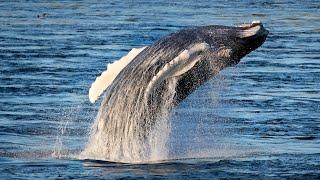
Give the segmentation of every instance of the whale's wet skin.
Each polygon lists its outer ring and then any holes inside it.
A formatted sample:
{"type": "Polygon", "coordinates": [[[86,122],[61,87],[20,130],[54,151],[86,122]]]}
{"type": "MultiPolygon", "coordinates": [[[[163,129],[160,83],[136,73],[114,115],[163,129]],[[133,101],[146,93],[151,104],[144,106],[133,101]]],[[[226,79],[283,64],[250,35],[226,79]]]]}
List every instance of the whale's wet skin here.
{"type": "Polygon", "coordinates": [[[116,76],[110,80],[112,70],[108,70],[94,82],[89,93],[90,100],[95,100],[102,90],[106,88],[106,95],[101,105],[95,124],[93,125],[89,142],[82,156],[90,158],[124,162],[139,162],[166,159],[166,139],[169,133],[168,115],[173,106],[180,102],[202,84],[228,66],[236,65],[240,59],[263,44],[267,36],[268,32],[259,21],[255,21],[250,24],[244,24],[238,27],[216,26],[206,26],[182,30],[165,37],[151,45],[140,50],[135,49],[124,58],[115,63],[125,61],[123,67],[119,68],[116,76]]]}

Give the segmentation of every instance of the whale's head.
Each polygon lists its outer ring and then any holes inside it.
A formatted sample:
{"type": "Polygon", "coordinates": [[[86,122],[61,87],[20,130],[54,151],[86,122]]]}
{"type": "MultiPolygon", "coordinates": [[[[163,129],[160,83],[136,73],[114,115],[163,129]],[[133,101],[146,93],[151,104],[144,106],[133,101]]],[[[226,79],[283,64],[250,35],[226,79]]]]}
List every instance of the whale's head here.
{"type": "Polygon", "coordinates": [[[248,54],[262,45],[266,39],[269,32],[265,29],[260,21],[254,21],[249,24],[243,24],[239,26],[234,27],[224,26],[207,26],[203,27],[200,34],[205,41],[216,51],[220,58],[225,59],[229,59],[227,60],[231,63],[227,65],[234,65],[238,63],[242,57],[248,54]]]}
{"type": "Polygon", "coordinates": [[[249,24],[244,24],[235,27],[214,25],[212,26],[206,26],[199,28],[193,30],[198,43],[205,42],[208,46],[207,50],[200,52],[203,56],[191,69],[180,77],[177,88],[177,102],[179,102],[185,98],[198,87],[215,75],[221,70],[227,67],[235,65],[239,63],[241,58],[242,58],[262,45],[266,39],[269,32],[265,29],[260,21],[254,21],[249,24]]]}

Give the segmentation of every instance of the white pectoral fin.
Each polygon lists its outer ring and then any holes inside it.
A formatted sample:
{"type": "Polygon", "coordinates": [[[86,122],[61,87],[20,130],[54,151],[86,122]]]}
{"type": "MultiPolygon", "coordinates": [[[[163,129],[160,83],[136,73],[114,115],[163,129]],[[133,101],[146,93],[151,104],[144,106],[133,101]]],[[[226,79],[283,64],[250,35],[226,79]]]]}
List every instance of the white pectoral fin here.
{"type": "Polygon", "coordinates": [[[120,59],[119,60],[107,65],[107,70],[103,71],[101,75],[97,77],[95,81],[91,84],[91,86],[89,90],[89,99],[91,103],[94,103],[98,98],[107,88],[113,81],[123,68],[128,64],[142,51],[147,47],[143,47],[141,48],[134,48],[125,56],[124,56],[120,59]]]}
{"type": "Polygon", "coordinates": [[[209,49],[211,47],[206,43],[200,43],[193,45],[191,48],[187,49],[182,52],[176,57],[165,65],[152,79],[149,83],[146,89],[145,93],[145,97],[148,97],[150,93],[151,92],[162,82],[166,79],[170,77],[174,77],[179,76],[185,73],[191,69],[201,58],[201,57],[200,53],[209,49]]]}

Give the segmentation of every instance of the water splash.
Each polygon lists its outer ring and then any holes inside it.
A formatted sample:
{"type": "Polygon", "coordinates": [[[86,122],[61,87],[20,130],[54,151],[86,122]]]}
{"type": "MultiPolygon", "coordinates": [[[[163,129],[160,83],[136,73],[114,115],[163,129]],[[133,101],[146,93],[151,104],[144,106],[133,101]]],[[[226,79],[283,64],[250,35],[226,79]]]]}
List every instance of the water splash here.
{"type": "Polygon", "coordinates": [[[169,79],[168,85],[168,89],[165,96],[164,97],[164,102],[165,102],[161,107],[161,112],[163,113],[161,117],[158,117],[158,119],[149,139],[150,149],[151,150],[150,155],[150,161],[155,161],[159,160],[168,159],[169,153],[168,141],[170,136],[171,130],[170,111],[168,111],[172,108],[173,98],[174,98],[177,79],[175,78],[171,78],[173,79],[169,79]]]}
{"type": "MultiPolygon", "coordinates": [[[[170,123],[169,119],[171,110],[173,106],[173,102],[177,80],[176,78],[169,78],[163,85],[164,91],[152,94],[150,99],[145,99],[143,102],[135,102],[134,99],[129,99],[133,102],[119,101],[116,102],[123,102],[119,104],[114,104],[113,109],[106,112],[104,103],[101,106],[99,112],[94,123],[91,128],[89,141],[84,151],[80,154],[79,158],[84,159],[95,159],[111,161],[136,163],[166,159],[168,154],[167,142],[170,135],[170,123]],[[117,108],[122,107],[122,103],[126,103],[126,110],[131,113],[117,112],[117,108]],[[161,102],[148,101],[151,99],[157,99],[161,95],[161,102]],[[157,107],[157,109],[153,109],[152,107],[157,107]],[[154,113],[156,110],[158,113],[154,113]],[[113,117],[108,119],[107,117],[113,117]]],[[[140,97],[144,97],[144,92],[139,89],[138,99],[140,97]]]]}
{"type": "Polygon", "coordinates": [[[96,112],[89,108],[85,108],[84,104],[85,96],[82,98],[78,99],[80,105],[72,107],[66,108],[61,108],[61,115],[57,126],[57,130],[55,138],[55,143],[49,147],[45,146],[46,150],[43,151],[52,151],[51,155],[47,157],[59,159],[66,158],[73,158],[77,156],[84,145],[86,137],[88,136],[88,129],[85,129],[85,127],[88,127],[88,123],[91,118],[92,120],[96,112]],[[72,143],[76,140],[76,144],[72,143]],[[81,128],[76,128],[76,126],[79,127],[81,128]]]}
{"type": "Polygon", "coordinates": [[[63,136],[65,136],[66,131],[68,126],[69,126],[69,120],[67,120],[64,124],[64,125],[59,128],[59,134],[57,134],[55,143],[53,153],[50,155],[54,158],[61,158],[63,157],[63,153],[62,152],[64,147],[64,143],[63,136]]]}
{"type": "Polygon", "coordinates": [[[76,108],[69,110],[65,110],[61,112],[62,114],[61,118],[62,116],[61,122],[59,122],[58,132],[57,133],[55,139],[55,143],[53,149],[53,153],[52,151],[51,157],[56,158],[61,158],[65,156],[65,140],[64,138],[66,134],[71,121],[73,121],[72,117],[72,112],[78,112],[76,111],[71,111],[79,109],[79,105],[78,108],[76,108]]]}

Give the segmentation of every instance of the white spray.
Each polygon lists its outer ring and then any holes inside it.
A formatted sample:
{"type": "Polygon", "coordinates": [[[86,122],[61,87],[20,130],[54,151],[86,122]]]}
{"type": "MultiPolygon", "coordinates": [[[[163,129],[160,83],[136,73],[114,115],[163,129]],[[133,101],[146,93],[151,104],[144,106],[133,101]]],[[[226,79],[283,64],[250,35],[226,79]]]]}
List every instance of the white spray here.
{"type": "MultiPolygon", "coordinates": [[[[111,98],[107,101],[103,102],[95,121],[91,128],[89,141],[85,149],[80,155],[80,159],[95,159],[111,161],[136,163],[166,159],[168,155],[167,141],[170,135],[170,124],[169,120],[170,111],[173,105],[173,101],[177,81],[177,77],[172,77],[163,82],[163,89],[161,92],[152,94],[151,98],[158,99],[157,97],[161,96],[161,101],[148,103],[148,99],[144,99],[145,90],[138,86],[131,86],[131,88],[120,88],[117,93],[120,94],[115,100],[111,98]],[[135,96],[129,97],[125,95],[134,92],[135,96]],[[152,107],[157,107],[157,109],[152,109],[152,107]],[[124,108],[126,112],[123,112],[124,108]]],[[[107,71],[93,83],[91,89],[98,91],[91,94],[100,94],[106,87],[104,82],[109,82],[110,77],[115,78],[115,74],[119,73],[123,67],[111,72],[107,71]],[[108,74],[111,76],[104,76],[108,74]]],[[[125,59],[125,64],[129,63],[138,53],[129,53],[125,59]]],[[[121,64],[118,60],[116,63],[121,64]]]]}

